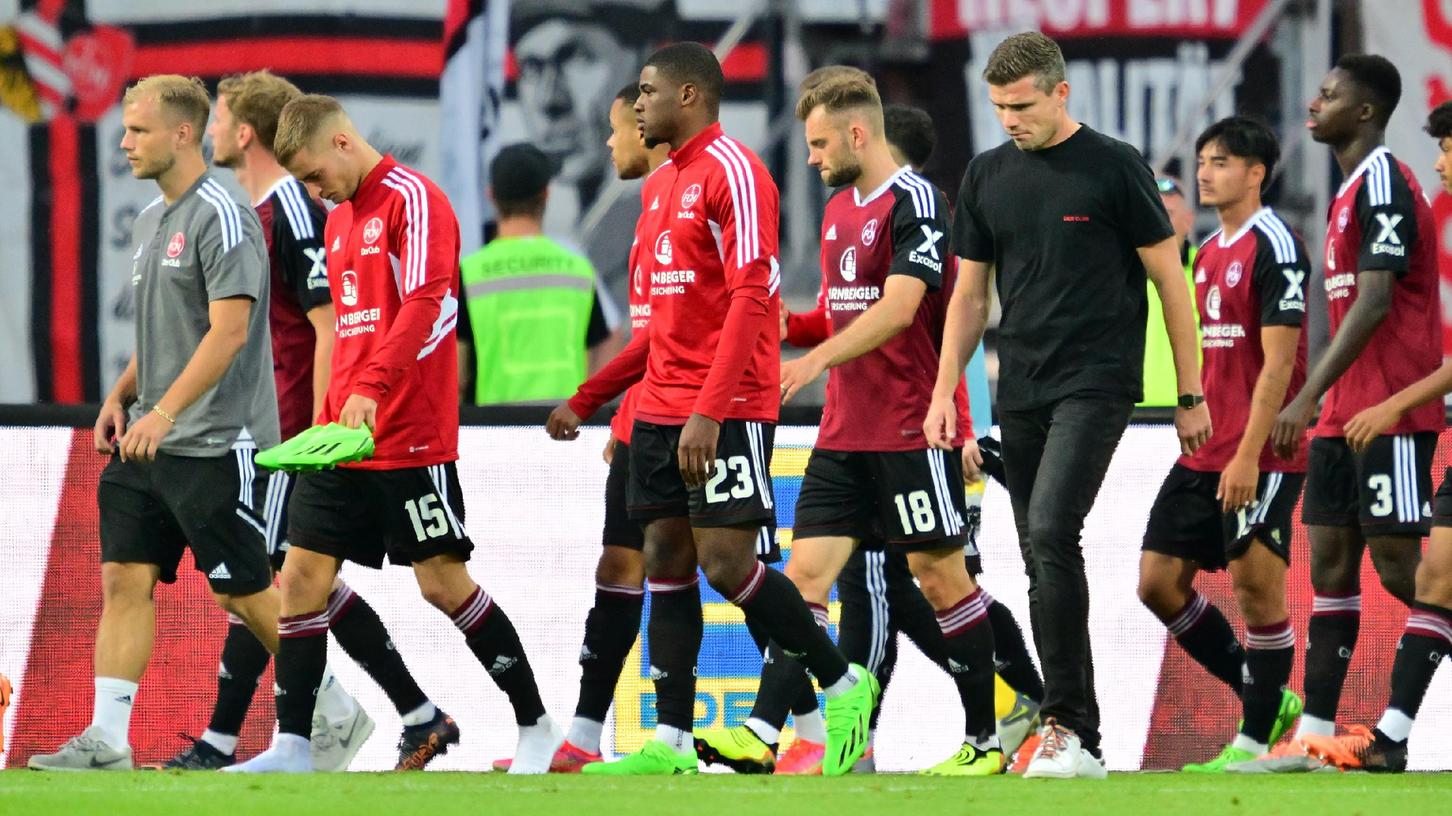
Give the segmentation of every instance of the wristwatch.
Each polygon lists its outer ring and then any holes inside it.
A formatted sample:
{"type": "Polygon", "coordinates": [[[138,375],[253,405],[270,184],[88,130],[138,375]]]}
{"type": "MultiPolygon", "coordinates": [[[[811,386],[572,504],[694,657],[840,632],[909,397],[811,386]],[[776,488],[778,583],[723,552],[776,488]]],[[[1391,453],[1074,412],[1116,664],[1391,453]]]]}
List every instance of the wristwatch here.
{"type": "Polygon", "coordinates": [[[1186,409],[1194,408],[1205,401],[1203,394],[1182,394],[1178,396],[1177,405],[1179,408],[1186,409]]]}

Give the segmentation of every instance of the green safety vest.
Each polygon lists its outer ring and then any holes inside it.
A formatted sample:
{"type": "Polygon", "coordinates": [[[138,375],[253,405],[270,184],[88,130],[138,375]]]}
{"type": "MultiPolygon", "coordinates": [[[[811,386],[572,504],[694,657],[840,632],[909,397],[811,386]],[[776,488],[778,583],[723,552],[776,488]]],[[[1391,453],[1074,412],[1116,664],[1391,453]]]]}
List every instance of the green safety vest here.
{"type": "Polygon", "coordinates": [[[461,261],[462,284],[473,335],[476,366],[476,404],[484,405],[563,400],[572,396],[587,374],[586,338],[593,304],[595,272],[588,260],[544,236],[496,238],[461,261]]]}
{"type": "MultiPolygon", "coordinates": [[[[1138,404],[1143,407],[1171,407],[1176,406],[1179,394],[1173,354],[1163,317],[1163,306],[1153,281],[1147,281],[1148,305],[1143,376],[1144,384],[1144,400],[1138,404]]],[[[1198,333],[1199,317],[1195,299],[1194,272],[1193,267],[1198,248],[1192,242],[1184,272],[1198,333]]]]}

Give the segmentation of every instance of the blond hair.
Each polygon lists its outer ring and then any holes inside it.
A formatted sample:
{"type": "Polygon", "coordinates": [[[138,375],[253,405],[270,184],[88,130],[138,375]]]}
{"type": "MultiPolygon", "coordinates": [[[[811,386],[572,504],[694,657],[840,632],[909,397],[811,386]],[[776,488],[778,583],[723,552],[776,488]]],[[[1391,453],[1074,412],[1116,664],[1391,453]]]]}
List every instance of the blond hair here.
{"type": "Polygon", "coordinates": [[[278,161],[286,167],[300,151],[306,148],[320,135],[326,126],[339,120],[346,121],[346,116],[340,102],[334,97],[316,94],[305,94],[295,98],[284,106],[278,118],[273,150],[278,161]]]}
{"type": "Polygon", "coordinates": [[[1003,86],[1033,75],[1035,87],[1046,93],[1050,93],[1065,79],[1066,71],[1065,61],[1061,50],[1056,42],[1040,32],[1032,31],[1012,35],[1001,42],[990,54],[982,74],[983,79],[990,85],[1003,86]]]}
{"type": "Polygon", "coordinates": [[[280,114],[288,102],[302,95],[301,91],[291,82],[264,69],[244,74],[232,75],[225,78],[218,84],[218,96],[226,98],[228,108],[235,122],[248,124],[254,131],[261,146],[270,152],[273,150],[280,114]]]}
{"type": "Polygon", "coordinates": [[[210,95],[201,79],[173,74],[159,74],[142,78],[126,90],[122,104],[131,104],[145,96],[155,98],[164,111],[193,126],[196,141],[199,146],[209,117],[211,102],[210,95]]]}
{"type": "Polygon", "coordinates": [[[836,65],[817,69],[809,74],[801,83],[799,96],[796,106],[796,117],[804,122],[812,111],[820,106],[826,113],[835,114],[852,109],[866,109],[869,121],[878,133],[882,132],[882,104],[874,79],[864,71],[850,66],[836,65]]]}

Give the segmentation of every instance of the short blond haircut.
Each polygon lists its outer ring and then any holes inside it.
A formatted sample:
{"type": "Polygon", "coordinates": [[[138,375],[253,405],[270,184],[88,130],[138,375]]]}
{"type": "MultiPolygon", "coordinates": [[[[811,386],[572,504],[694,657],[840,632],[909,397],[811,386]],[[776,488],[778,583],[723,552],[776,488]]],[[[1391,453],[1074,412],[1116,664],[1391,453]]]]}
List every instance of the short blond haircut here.
{"type": "Polygon", "coordinates": [[[201,143],[210,113],[211,99],[204,83],[198,78],[172,74],[159,74],[142,78],[126,90],[122,104],[131,104],[144,96],[156,98],[163,111],[193,126],[197,144],[201,143]]]}
{"type": "Polygon", "coordinates": [[[334,97],[316,94],[306,94],[297,97],[286,104],[279,115],[273,150],[278,161],[285,166],[289,165],[299,152],[308,147],[329,124],[346,121],[346,115],[340,102],[334,97]]]}
{"type": "Polygon", "coordinates": [[[287,103],[301,96],[302,92],[291,82],[264,69],[259,71],[225,77],[218,85],[218,96],[226,98],[227,106],[235,122],[248,124],[253,130],[260,145],[270,152],[273,151],[280,114],[287,103]]]}
{"type": "Polygon", "coordinates": [[[820,106],[829,114],[836,114],[855,109],[864,110],[878,134],[883,130],[882,105],[875,81],[864,71],[850,66],[836,65],[816,69],[801,82],[799,97],[796,106],[796,117],[804,122],[812,111],[820,106]]]}

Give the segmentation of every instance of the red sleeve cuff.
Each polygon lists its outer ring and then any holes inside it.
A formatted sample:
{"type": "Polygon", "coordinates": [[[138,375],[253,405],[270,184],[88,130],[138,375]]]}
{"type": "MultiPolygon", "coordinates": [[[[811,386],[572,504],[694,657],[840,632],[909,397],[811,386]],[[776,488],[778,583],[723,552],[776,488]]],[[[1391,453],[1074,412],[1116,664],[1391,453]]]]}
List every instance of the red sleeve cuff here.
{"type": "Polygon", "coordinates": [[[819,308],[811,312],[803,313],[789,313],[787,317],[787,330],[786,343],[798,347],[811,347],[821,344],[831,335],[831,325],[824,308],[819,308]]]}

